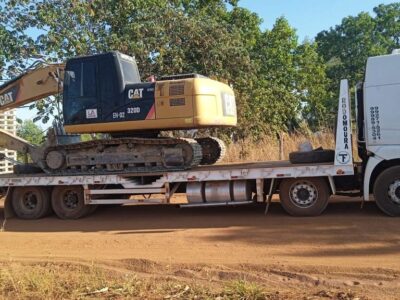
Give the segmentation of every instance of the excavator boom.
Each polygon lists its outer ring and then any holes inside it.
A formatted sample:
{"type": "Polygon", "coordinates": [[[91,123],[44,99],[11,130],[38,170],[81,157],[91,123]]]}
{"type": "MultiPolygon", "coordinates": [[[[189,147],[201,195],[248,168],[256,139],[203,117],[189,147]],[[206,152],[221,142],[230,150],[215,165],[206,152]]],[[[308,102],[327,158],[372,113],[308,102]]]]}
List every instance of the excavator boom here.
{"type": "MultiPolygon", "coordinates": [[[[3,111],[20,107],[24,105],[58,93],[62,91],[63,84],[62,80],[64,71],[64,64],[40,64],[33,68],[31,68],[22,74],[0,86],[0,112],[3,111]]],[[[0,129],[0,147],[18,151],[24,154],[29,154],[32,160],[39,163],[42,157],[42,149],[21,138],[0,129]]]]}
{"type": "Polygon", "coordinates": [[[64,72],[64,64],[40,64],[24,73],[0,86],[0,111],[16,108],[20,107],[24,105],[44,98],[62,92],[64,72]]]}

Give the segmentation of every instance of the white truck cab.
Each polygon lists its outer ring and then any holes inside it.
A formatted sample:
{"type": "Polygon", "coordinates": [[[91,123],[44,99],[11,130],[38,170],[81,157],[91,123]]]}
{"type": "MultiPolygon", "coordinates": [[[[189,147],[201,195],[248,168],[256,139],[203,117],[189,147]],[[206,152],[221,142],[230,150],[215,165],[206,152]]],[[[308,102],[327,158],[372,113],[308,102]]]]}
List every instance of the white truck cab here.
{"type": "Polygon", "coordinates": [[[362,159],[363,171],[363,190],[364,200],[370,200],[370,194],[374,194],[375,199],[379,207],[389,215],[400,215],[400,51],[395,50],[392,54],[368,58],[367,62],[364,82],[358,84],[356,90],[357,134],[359,155],[362,159]]]}

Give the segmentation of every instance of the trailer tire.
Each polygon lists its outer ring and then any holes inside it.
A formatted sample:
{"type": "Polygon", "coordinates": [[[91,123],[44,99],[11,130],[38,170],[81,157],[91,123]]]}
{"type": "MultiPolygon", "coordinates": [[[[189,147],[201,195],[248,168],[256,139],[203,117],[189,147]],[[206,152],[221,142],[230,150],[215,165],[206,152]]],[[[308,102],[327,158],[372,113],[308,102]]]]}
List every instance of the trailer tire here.
{"type": "Polygon", "coordinates": [[[38,219],[46,216],[51,213],[50,196],[49,188],[43,187],[25,186],[27,187],[15,187],[13,190],[11,200],[12,208],[17,216],[22,219],[38,219]]]}
{"type": "Polygon", "coordinates": [[[64,219],[78,219],[83,217],[89,214],[95,210],[91,205],[85,205],[84,200],[84,194],[82,186],[58,186],[53,189],[51,202],[54,211],[59,218],[64,219]]]}
{"type": "Polygon", "coordinates": [[[294,164],[311,163],[329,162],[333,162],[334,161],[335,151],[330,149],[326,150],[322,149],[316,149],[312,151],[298,151],[292,152],[289,154],[289,158],[290,162],[294,164]]]}
{"type": "Polygon", "coordinates": [[[376,203],[379,208],[386,214],[393,217],[400,217],[400,166],[393,166],[383,171],[377,178],[374,184],[373,192],[376,203]]]}
{"type": "Polygon", "coordinates": [[[325,179],[316,177],[314,178],[297,178],[283,179],[280,184],[279,188],[280,192],[280,201],[282,206],[286,212],[293,216],[318,216],[325,210],[328,204],[330,193],[329,187],[325,179]]]}

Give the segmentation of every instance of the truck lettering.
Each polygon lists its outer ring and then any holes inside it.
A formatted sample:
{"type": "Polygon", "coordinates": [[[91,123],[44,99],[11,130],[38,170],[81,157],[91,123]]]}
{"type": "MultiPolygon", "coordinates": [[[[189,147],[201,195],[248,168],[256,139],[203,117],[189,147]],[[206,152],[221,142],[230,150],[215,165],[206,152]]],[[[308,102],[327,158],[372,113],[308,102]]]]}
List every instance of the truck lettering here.
{"type": "Polygon", "coordinates": [[[375,107],[370,107],[370,122],[372,126],[371,131],[372,138],[374,142],[381,139],[381,133],[380,129],[381,129],[380,123],[379,108],[378,106],[373,106],[375,107]]]}
{"type": "Polygon", "coordinates": [[[338,159],[341,164],[347,164],[349,162],[350,158],[350,157],[349,153],[345,151],[342,151],[337,154],[338,159]]]}
{"type": "MultiPolygon", "coordinates": [[[[343,115],[342,119],[343,131],[344,135],[343,136],[344,149],[349,149],[349,135],[348,131],[349,121],[347,115],[347,107],[346,98],[342,98],[342,107],[343,115]]],[[[343,158],[342,161],[344,161],[343,158]]],[[[343,154],[344,156],[344,153],[343,154]]]]}

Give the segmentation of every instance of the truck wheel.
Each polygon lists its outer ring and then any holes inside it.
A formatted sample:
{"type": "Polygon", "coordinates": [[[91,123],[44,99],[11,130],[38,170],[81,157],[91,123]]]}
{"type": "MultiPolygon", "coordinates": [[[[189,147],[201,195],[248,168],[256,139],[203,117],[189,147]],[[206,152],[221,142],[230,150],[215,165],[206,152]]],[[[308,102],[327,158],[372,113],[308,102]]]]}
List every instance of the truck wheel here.
{"type": "Polygon", "coordinates": [[[28,187],[15,187],[12,194],[12,207],[15,213],[19,218],[24,219],[38,219],[50,214],[51,210],[50,201],[50,193],[48,189],[44,187],[28,187]]]}
{"type": "Polygon", "coordinates": [[[78,219],[87,215],[93,211],[92,205],[85,205],[84,201],[84,197],[83,188],[80,186],[58,186],[53,189],[51,202],[54,211],[59,218],[64,219],[78,219]]]}
{"type": "Polygon", "coordinates": [[[395,166],[387,169],[382,172],[377,178],[375,182],[373,192],[375,200],[379,208],[385,213],[390,216],[400,216],[400,166],[395,166]]]}
{"type": "Polygon", "coordinates": [[[280,190],[280,201],[282,206],[286,212],[293,216],[318,216],[324,211],[328,203],[330,194],[329,187],[325,180],[322,178],[295,178],[291,179],[284,179],[281,183],[279,188],[280,190]]]}

